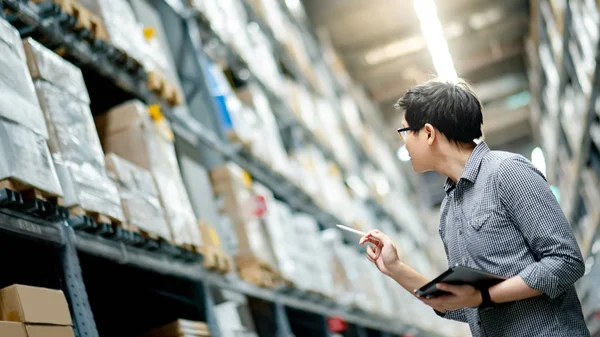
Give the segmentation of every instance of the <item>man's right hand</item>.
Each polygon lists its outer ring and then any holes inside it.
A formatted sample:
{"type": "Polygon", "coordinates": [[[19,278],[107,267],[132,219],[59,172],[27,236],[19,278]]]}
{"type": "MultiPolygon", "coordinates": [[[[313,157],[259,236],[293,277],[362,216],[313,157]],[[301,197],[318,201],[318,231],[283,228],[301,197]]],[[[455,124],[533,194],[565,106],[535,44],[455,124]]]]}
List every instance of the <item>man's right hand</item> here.
{"type": "Polygon", "coordinates": [[[376,265],[379,270],[384,274],[391,277],[393,274],[402,264],[399,258],[396,247],[389,237],[378,230],[372,230],[362,237],[359,243],[361,245],[368,243],[374,244],[372,246],[368,246],[366,250],[367,252],[367,258],[376,265]]]}

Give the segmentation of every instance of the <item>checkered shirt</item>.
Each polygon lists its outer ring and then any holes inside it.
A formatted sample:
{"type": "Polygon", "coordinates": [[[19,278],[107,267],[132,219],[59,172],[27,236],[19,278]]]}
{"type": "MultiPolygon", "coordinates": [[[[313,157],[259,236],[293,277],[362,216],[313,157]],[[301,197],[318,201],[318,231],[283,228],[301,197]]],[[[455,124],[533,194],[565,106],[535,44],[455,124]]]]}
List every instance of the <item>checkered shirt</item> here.
{"type": "Polygon", "coordinates": [[[583,274],[585,269],[581,253],[568,222],[542,173],[522,156],[507,152],[491,151],[484,141],[475,147],[457,184],[448,178],[444,187],[446,195],[441,207],[439,233],[444,245],[449,265],[460,264],[509,278],[518,275],[532,288],[543,292],[541,296],[509,303],[498,304],[492,309],[466,308],[448,312],[442,317],[468,323],[474,337],[518,336],[571,337],[589,336],[574,284],[583,274]]]}

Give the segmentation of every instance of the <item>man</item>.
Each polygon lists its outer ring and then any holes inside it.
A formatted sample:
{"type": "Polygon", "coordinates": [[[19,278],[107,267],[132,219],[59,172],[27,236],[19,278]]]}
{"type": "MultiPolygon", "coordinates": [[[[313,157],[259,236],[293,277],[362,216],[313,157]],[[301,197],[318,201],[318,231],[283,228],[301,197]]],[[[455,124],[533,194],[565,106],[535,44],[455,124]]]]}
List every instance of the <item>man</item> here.
{"type": "MultiPolygon", "coordinates": [[[[439,232],[445,248],[449,266],[459,264],[507,277],[506,281],[487,289],[478,290],[471,286],[438,284],[438,288],[450,293],[434,299],[419,298],[443,317],[468,323],[473,336],[528,336],[577,337],[589,335],[573,283],[584,275],[584,265],[581,253],[568,223],[543,175],[524,157],[506,152],[491,151],[484,141],[473,141],[481,138],[483,120],[481,104],[468,85],[431,81],[411,88],[398,102],[396,106],[405,110],[403,125],[398,131],[408,150],[414,170],[420,172],[434,170],[448,178],[444,186],[446,194],[441,209],[439,232]]],[[[380,270],[411,292],[427,283],[428,279],[400,261],[394,245],[388,236],[375,229],[361,239],[360,244],[371,243],[367,250],[367,256],[380,270]]]]}

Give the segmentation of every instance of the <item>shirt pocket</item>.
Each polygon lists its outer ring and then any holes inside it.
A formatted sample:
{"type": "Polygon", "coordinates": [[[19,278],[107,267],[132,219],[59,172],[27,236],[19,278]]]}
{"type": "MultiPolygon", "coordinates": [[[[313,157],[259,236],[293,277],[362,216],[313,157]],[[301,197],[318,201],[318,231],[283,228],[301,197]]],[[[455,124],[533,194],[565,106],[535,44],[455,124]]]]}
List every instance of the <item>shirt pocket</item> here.
{"type": "Polygon", "coordinates": [[[469,224],[474,230],[479,231],[484,225],[492,215],[494,213],[491,211],[485,211],[474,216],[469,222],[469,224]]]}

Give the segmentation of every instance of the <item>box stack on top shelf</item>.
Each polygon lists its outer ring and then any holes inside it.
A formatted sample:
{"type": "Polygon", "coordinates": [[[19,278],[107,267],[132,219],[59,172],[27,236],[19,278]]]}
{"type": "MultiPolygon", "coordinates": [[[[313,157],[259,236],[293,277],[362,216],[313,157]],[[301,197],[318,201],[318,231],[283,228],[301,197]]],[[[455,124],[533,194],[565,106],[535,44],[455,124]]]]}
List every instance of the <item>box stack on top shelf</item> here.
{"type": "Polygon", "coordinates": [[[19,190],[29,188],[34,188],[47,196],[62,197],[63,193],[57,175],[48,147],[49,136],[45,121],[28,68],[26,55],[18,32],[7,22],[0,18],[0,48],[3,56],[0,62],[0,84],[3,94],[0,100],[0,123],[1,135],[0,150],[5,159],[0,167],[0,180],[3,188],[7,187],[19,190]]]}
{"type": "Polygon", "coordinates": [[[48,144],[64,194],[64,205],[77,215],[100,214],[109,217],[111,222],[121,223],[124,219],[122,207],[116,186],[107,176],[104,157],[89,105],[90,99],[80,69],[69,63],[53,52],[31,39],[26,39],[24,45],[30,71],[34,79],[38,98],[46,119],[49,136],[48,144]]]}
{"type": "MultiPolygon", "coordinates": [[[[168,1],[83,0],[78,3],[100,19],[102,34],[85,35],[81,17],[70,17],[45,1],[36,1],[37,5],[15,0],[1,0],[13,25],[40,40],[25,39],[26,54],[14,28],[0,20],[0,47],[8,49],[0,84],[16,92],[0,109],[1,122],[22,128],[2,147],[20,146],[17,151],[3,149],[1,154],[17,156],[40,150],[27,158],[26,168],[36,167],[30,177],[13,176],[28,170],[9,170],[8,177],[64,199],[64,207],[80,206],[86,215],[97,214],[108,216],[109,228],[83,227],[71,237],[74,221],[60,233],[69,248],[86,254],[85,264],[98,257],[121,265],[222,288],[324,316],[341,316],[358,325],[397,334],[409,326],[442,332],[447,325],[435,326],[408,319],[402,324],[395,322],[396,312],[410,313],[399,300],[412,297],[376,270],[356,248],[356,238],[328,228],[340,222],[365,230],[380,228],[411,243],[418,234],[419,217],[403,210],[410,208],[389,147],[369,121],[364,111],[377,112],[364,104],[365,97],[343,94],[326,61],[317,57],[318,42],[292,19],[281,1],[253,1],[251,6],[241,0],[205,1],[194,9],[168,1]],[[236,268],[219,267],[212,263],[181,259],[177,253],[160,248],[173,245],[209,256],[209,249],[234,260],[236,268]],[[203,19],[211,23],[201,36],[218,36],[230,55],[224,60],[197,39],[197,23],[203,19]],[[119,236],[119,230],[142,235],[142,242],[119,236]],[[206,92],[200,109],[193,92],[206,92]],[[22,145],[14,140],[26,134],[33,143],[22,145]],[[199,164],[203,165],[205,179],[195,179],[199,164]],[[13,114],[15,101],[28,113],[13,114]],[[50,50],[57,50],[84,71],[63,59],[50,50]],[[330,248],[325,259],[320,255],[323,244],[330,248]],[[103,91],[119,91],[114,98],[103,91]],[[179,97],[185,86],[188,98],[179,97]],[[76,23],[64,24],[65,16],[76,23]],[[146,244],[154,239],[160,246],[146,244]],[[280,20],[285,28],[276,29],[280,20]]],[[[405,259],[423,271],[431,268],[424,253],[415,248],[405,259]]],[[[433,314],[422,305],[423,315],[433,314]]],[[[220,311],[207,304],[206,311],[220,311]]]]}
{"type": "MultiPolygon", "coordinates": [[[[588,273],[584,279],[597,277],[590,271],[599,268],[594,262],[592,249],[598,237],[598,226],[600,222],[600,211],[597,206],[600,202],[600,176],[598,131],[600,127],[599,108],[597,104],[600,87],[600,68],[596,64],[600,41],[600,13],[597,2],[584,0],[570,1],[547,0],[545,1],[532,1],[532,32],[528,42],[529,64],[529,74],[532,92],[535,96],[533,114],[534,121],[539,124],[539,139],[546,156],[547,176],[550,183],[558,187],[560,203],[572,226],[584,256],[588,258],[588,273]]],[[[582,288],[590,281],[582,281],[582,288]]],[[[589,310],[598,310],[588,307],[589,310]]]]}

